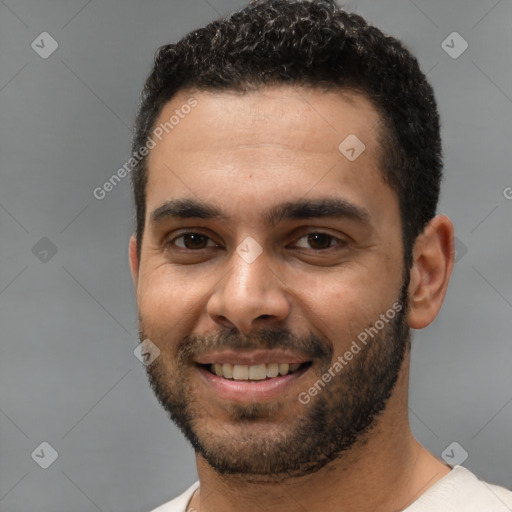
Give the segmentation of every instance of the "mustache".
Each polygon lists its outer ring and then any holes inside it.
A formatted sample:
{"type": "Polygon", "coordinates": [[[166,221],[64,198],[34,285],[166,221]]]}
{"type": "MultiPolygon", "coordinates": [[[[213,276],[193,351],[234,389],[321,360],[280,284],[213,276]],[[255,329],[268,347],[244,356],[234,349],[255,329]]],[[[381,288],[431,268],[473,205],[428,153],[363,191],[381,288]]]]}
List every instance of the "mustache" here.
{"type": "Polygon", "coordinates": [[[279,349],[288,351],[309,360],[319,360],[325,362],[331,361],[334,351],[332,344],[311,333],[304,337],[297,336],[287,329],[265,328],[249,335],[242,334],[236,328],[224,329],[204,335],[187,335],[176,346],[178,364],[191,364],[199,357],[208,353],[226,350],[238,350],[279,349]]]}

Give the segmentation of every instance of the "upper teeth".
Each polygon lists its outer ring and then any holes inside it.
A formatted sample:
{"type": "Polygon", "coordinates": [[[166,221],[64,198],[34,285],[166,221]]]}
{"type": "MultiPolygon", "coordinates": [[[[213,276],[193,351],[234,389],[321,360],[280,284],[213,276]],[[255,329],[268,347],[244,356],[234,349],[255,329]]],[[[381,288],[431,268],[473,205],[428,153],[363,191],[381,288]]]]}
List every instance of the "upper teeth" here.
{"type": "Polygon", "coordinates": [[[295,363],[291,364],[287,363],[272,363],[268,364],[249,365],[217,364],[212,364],[211,369],[217,376],[229,379],[240,380],[263,380],[268,377],[276,377],[279,375],[286,375],[291,372],[295,371],[300,367],[300,363],[295,363]]]}

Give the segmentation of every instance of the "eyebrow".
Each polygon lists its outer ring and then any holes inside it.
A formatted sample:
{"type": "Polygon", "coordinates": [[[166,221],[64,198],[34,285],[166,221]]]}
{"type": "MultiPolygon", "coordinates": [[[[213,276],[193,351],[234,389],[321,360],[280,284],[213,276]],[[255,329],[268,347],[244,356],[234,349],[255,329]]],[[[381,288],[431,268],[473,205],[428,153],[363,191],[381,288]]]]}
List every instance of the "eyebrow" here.
{"type": "MultiPolygon", "coordinates": [[[[340,198],[323,198],[318,199],[289,201],[273,206],[264,213],[264,220],[267,226],[272,227],[284,220],[294,220],[314,218],[345,218],[363,223],[370,223],[370,214],[368,210],[340,198]]],[[[229,217],[214,205],[194,199],[173,199],[166,202],[154,210],[151,215],[151,224],[159,224],[170,218],[186,219],[193,218],[229,221],[229,217]]]]}

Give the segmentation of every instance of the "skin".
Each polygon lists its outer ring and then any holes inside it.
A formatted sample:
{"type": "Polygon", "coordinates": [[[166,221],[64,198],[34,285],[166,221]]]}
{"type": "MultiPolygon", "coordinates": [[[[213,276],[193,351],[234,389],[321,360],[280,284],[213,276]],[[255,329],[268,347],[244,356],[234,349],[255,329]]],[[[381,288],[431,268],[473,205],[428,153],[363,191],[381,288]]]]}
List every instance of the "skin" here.
{"type": "MultiPolygon", "coordinates": [[[[137,256],[135,235],[130,239],[129,256],[141,322],[147,336],[160,347],[159,363],[171,380],[176,363],[176,346],[187,335],[202,335],[233,327],[244,335],[267,327],[285,327],[302,337],[311,331],[331,343],[334,356],[345,353],[359,332],[377,320],[397,299],[403,276],[403,251],[398,197],[380,176],[377,137],[382,128],[377,112],[363,96],[275,85],[249,94],[180,91],[164,108],[156,124],[164,122],[193,95],[199,103],[150,153],[146,219],[140,261],[137,256]],[[284,221],[269,229],[262,214],[276,203],[302,198],[342,198],[370,212],[368,224],[346,219],[316,218],[284,221]],[[149,214],[169,199],[194,198],[214,203],[228,216],[228,220],[170,218],[159,224],[152,223],[149,214]],[[164,244],[180,235],[184,227],[213,239],[200,251],[164,244]],[[336,148],[350,134],[356,134],[367,148],[355,161],[349,161],[336,148]],[[307,243],[307,234],[320,232],[348,242],[347,246],[316,250],[307,243]],[[249,265],[235,250],[248,235],[256,240],[264,252],[249,265]]],[[[199,453],[196,457],[200,486],[189,504],[190,510],[213,511],[332,511],[401,511],[451,470],[426,450],[412,435],[408,420],[409,355],[407,351],[394,389],[372,430],[338,458],[313,473],[277,481],[218,474],[199,453]]],[[[454,228],[448,216],[437,215],[415,241],[408,293],[407,322],[412,329],[422,329],[434,320],[442,305],[454,263],[454,228]]],[[[235,438],[241,433],[224,402],[191,370],[186,376],[202,413],[211,420],[202,427],[201,433],[220,438],[228,433],[235,438]]],[[[320,376],[315,370],[305,373],[279,401],[284,405],[262,427],[260,422],[244,423],[244,430],[263,439],[267,432],[279,432],[306,412],[297,399],[298,393],[308,389],[320,376]]]]}

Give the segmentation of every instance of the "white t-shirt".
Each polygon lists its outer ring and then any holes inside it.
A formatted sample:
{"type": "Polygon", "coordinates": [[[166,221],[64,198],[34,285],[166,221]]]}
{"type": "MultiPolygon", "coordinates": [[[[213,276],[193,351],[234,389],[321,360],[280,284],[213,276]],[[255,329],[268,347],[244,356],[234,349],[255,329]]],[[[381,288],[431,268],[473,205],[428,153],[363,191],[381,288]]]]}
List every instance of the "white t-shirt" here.
{"type": "MultiPolygon", "coordinates": [[[[402,512],[512,512],[512,492],[502,487],[479,480],[472,472],[460,465],[455,465],[450,472],[431,487],[407,508],[402,512]]],[[[196,482],[178,497],[162,505],[150,512],[185,512],[193,493],[199,486],[199,482],[196,482]]]]}

